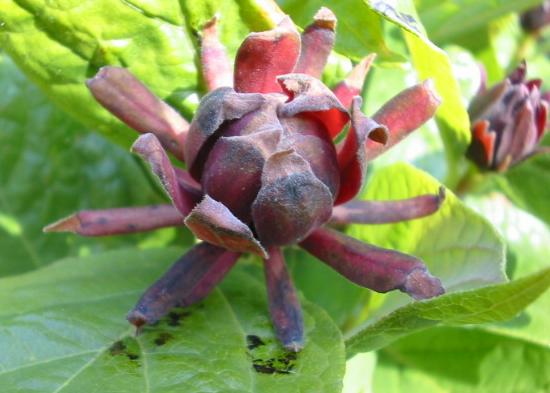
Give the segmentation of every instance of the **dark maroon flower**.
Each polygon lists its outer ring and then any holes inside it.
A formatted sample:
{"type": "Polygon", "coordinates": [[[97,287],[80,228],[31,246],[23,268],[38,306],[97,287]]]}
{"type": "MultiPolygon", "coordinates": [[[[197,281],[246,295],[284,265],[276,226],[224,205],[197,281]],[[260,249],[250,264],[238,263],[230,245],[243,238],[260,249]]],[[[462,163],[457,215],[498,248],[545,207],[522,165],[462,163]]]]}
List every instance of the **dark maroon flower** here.
{"type": "Polygon", "coordinates": [[[544,2],[538,6],[527,10],[520,16],[520,20],[522,28],[527,32],[536,32],[540,30],[546,26],[550,24],[550,0],[544,0],[544,2]]]}
{"type": "Polygon", "coordinates": [[[382,292],[398,289],[417,299],[426,299],[444,293],[441,282],[429,273],[422,261],[412,256],[362,243],[332,229],[324,228],[324,224],[385,223],[422,217],[436,212],[444,198],[443,188],[437,195],[425,195],[401,201],[351,201],[360,190],[367,162],[392,146],[433,116],[440,102],[429,82],[405,90],[386,104],[370,118],[361,113],[360,91],[374,55],[367,57],[332,91],[318,79],[333,45],[336,19],[330,10],[323,8],[316,14],[313,23],[300,36],[289,17],[284,17],[274,30],[249,34],[239,49],[232,79],[225,51],[217,36],[215,18],[203,29],[201,54],[203,78],[210,92],[203,97],[191,124],[187,124],[175,111],[157,98],[125,69],[105,66],[87,85],[102,105],[142,134],[133,146],[133,151],[148,161],[172,202],[172,206],[156,206],[80,212],[47,227],[45,231],[71,231],[84,235],[94,236],[135,232],[184,223],[202,241],[177,261],[165,275],[148,289],[127,317],[137,327],[155,322],[175,306],[187,306],[204,298],[234,265],[241,253],[251,252],[264,259],[269,306],[276,333],[285,348],[298,352],[304,344],[302,315],[297,294],[286,268],[281,246],[297,244],[357,284],[382,292]],[[164,149],[170,151],[187,165],[188,172],[172,165],[164,149]],[[339,144],[333,140],[345,131],[349,128],[339,144]]]}
{"type": "Polygon", "coordinates": [[[488,90],[483,87],[470,104],[469,113],[472,125],[472,142],[468,151],[468,157],[474,161],[480,168],[499,171],[504,171],[513,165],[536,153],[538,145],[545,131],[548,113],[548,102],[542,99],[540,93],[541,79],[526,80],[526,65],[523,61],[519,67],[504,80],[488,90]]]}

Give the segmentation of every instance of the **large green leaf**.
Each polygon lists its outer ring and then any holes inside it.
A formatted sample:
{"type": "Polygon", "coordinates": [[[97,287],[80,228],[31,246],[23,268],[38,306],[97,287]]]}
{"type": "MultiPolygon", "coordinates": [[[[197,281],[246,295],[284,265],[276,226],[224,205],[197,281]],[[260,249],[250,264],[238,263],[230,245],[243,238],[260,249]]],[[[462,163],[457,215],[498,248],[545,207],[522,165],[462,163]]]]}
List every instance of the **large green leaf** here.
{"type": "Polygon", "coordinates": [[[479,43],[479,33],[485,30],[488,24],[494,20],[513,12],[520,12],[541,3],[541,0],[523,0],[523,1],[511,0],[416,0],[417,6],[422,21],[432,40],[439,44],[444,44],[458,41],[466,37],[471,41],[473,45],[476,45],[476,38],[479,43]]]}
{"type": "Polygon", "coordinates": [[[379,353],[374,379],[374,391],[388,393],[514,393],[544,393],[550,390],[550,350],[538,346],[472,329],[446,328],[438,328],[408,337],[388,347],[379,353]]]}
{"type": "Polygon", "coordinates": [[[380,348],[398,338],[416,331],[439,325],[460,325],[477,324],[511,319],[527,306],[535,300],[550,287],[550,267],[537,273],[505,283],[469,291],[453,293],[423,302],[412,303],[393,312],[376,322],[362,326],[349,334],[346,341],[348,353],[353,354],[380,348]]]}
{"type": "Polygon", "coordinates": [[[253,275],[234,270],[219,288],[201,304],[185,310],[175,310],[157,325],[146,328],[136,337],[124,317],[144,289],[180,255],[179,249],[141,251],[135,250],[121,251],[77,259],[63,260],[39,271],[0,280],[0,385],[5,392],[136,392],[212,391],[217,392],[340,392],[344,368],[344,349],[340,333],[324,312],[304,301],[307,342],[304,350],[296,355],[284,352],[276,342],[268,316],[264,286],[258,283],[253,275]]]}
{"type": "Polygon", "coordinates": [[[550,198],[550,190],[547,185],[550,180],[550,155],[544,154],[529,159],[513,167],[500,178],[497,181],[501,189],[515,204],[539,217],[550,225],[550,207],[547,202],[550,198]]]}
{"type": "MultiPolygon", "coordinates": [[[[24,77],[7,57],[0,56],[0,83],[3,93],[0,97],[0,250],[0,275],[11,274],[36,268],[64,256],[90,253],[125,244],[138,244],[145,236],[122,236],[97,239],[83,238],[70,234],[43,234],[42,227],[79,209],[105,208],[164,202],[159,193],[155,191],[140,165],[128,152],[113,145],[100,136],[92,134],[62,112],[51,105],[41,92],[24,77]]],[[[173,229],[159,233],[168,240],[176,235],[173,229]]]]}
{"type": "MultiPolygon", "coordinates": [[[[550,231],[546,225],[535,217],[515,207],[499,193],[493,193],[482,197],[467,197],[466,202],[490,219],[500,231],[507,242],[508,248],[508,271],[512,278],[524,277],[550,265],[550,231]]],[[[497,333],[518,338],[550,348],[550,333],[547,328],[550,324],[550,291],[546,291],[539,299],[528,307],[515,318],[506,322],[490,325],[485,328],[497,333]]]]}
{"type": "Polygon", "coordinates": [[[53,101],[87,125],[125,144],[133,138],[133,133],[95,102],[85,86],[84,81],[95,74],[100,67],[109,64],[125,66],[162,98],[166,99],[189,117],[197,102],[198,78],[195,65],[195,51],[193,46],[198,28],[216,13],[220,15],[222,36],[233,52],[249,28],[266,28],[271,22],[255,1],[214,0],[197,2],[181,0],[148,1],[144,0],[121,1],[99,0],[62,0],[53,2],[42,0],[7,0],[0,8],[0,44],[13,58],[21,68],[53,101]]]}

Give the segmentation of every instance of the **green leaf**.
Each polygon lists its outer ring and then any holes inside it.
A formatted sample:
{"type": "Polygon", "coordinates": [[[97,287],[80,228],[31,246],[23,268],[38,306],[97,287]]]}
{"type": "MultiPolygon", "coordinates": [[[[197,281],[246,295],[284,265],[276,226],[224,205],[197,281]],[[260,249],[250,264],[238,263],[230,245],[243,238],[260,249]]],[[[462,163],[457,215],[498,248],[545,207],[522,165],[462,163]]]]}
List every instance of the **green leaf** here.
{"type": "Polygon", "coordinates": [[[340,333],[323,311],[304,301],[304,314],[307,336],[306,348],[296,355],[286,353],[276,342],[268,316],[264,287],[251,275],[235,269],[226,279],[221,289],[217,289],[203,302],[191,308],[175,310],[157,325],[146,327],[137,338],[125,319],[125,315],[146,287],[168,267],[181,253],[175,249],[142,251],[132,250],[113,252],[84,258],[63,260],[39,271],[0,280],[0,322],[3,332],[0,336],[0,385],[5,391],[32,392],[39,386],[41,391],[72,392],[107,391],[128,392],[142,391],[152,392],[198,391],[233,392],[279,392],[283,391],[320,392],[339,392],[344,371],[344,349],[340,333]],[[254,335],[262,341],[247,339],[247,335],[254,335]]]}
{"type": "Polygon", "coordinates": [[[416,331],[439,325],[463,325],[502,321],[510,319],[536,299],[550,287],[550,267],[537,273],[506,283],[486,287],[474,290],[447,294],[427,301],[412,303],[393,312],[376,322],[361,327],[349,335],[346,341],[348,353],[353,354],[380,348],[398,338],[416,331]]]}
{"type": "MultiPolygon", "coordinates": [[[[546,225],[535,217],[515,207],[499,193],[493,193],[482,197],[468,197],[465,201],[493,222],[500,231],[507,242],[508,250],[508,271],[510,276],[514,278],[524,277],[550,265],[550,231],[546,225]]],[[[515,337],[550,348],[550,333],[547,328],[550,324],[550,291],[546,291],[540,298],[528,307],[515,318],[509,321],[485,326],[489,330],[504,335],[515,337]]]]}
{"type": "Polygon", "coordinates": [[[408,337],[399,341],[380,352],[374,378],[374,391],[388,393],[421,393],[545,393],[550,387],[550,349],[494,335],[476,329],[436,328],[408,337]]]}
{"type": "Polygon", "coordinates": [[[219,0],[199,1],[172,0],[158,1],[135,0],[129,1],[92,0],[79,1],[61,0],[54,3],[43,0],[7,0],[0,9],[0,46],[6,50],[24,72],[57,104],[87,125],[126,145],[134,138],[134,133],[95,102],[84,83],[86,79],[92,77],[100,67],[108,64],[126,67],[156,93],[189,117],[197,103],[198,77],[195,65],[196,57],[195,49],[197,29],[217,12],[220,16],[222,37],[233,52],[243,39],[249,27],[264,28],[272,24],[267,15],[255,1],[225,1],[219,0]],[[241,15],[245,16],[244,20],[248,25],[241,21],[241,15]]]}
{"type": "MultiPolygon", "coordinates": [[[[39,90],[28,81],[6,56],[0,56],[0,86],[3,92],[0,98],[0,250],[0,276],[35,269],[66,255],[87,254],[122,245],[135,244],[146,239],[143,235],[123,236],[103,238],[84,238],[69,234],[43,234],[42,227],[77,210],[157,203],[163,203],[164,199],[153,188],[141,165],[128,152],[113,145],[100,136],[91,133],[58,109],[53,107],[39,90]]],[[[156,233],[161,243],[165,243],[177,235],[173,228],[156,233]]]]}
{"type": "Polygon", "coordinates": [[[342,393],[372,393],[372,385],[373,375],[376,367],[377,359],[375,352],[371,352],[367,353],[356,354],[353,358],[348,360],[346,364],[346,373],[344,379],[344,387],[342,393]]]}
{"type": "Polygon", "coordinates": [[[471,38],[473,42],[476,38],[476,34],[485,29],[489,23],[510,13],[516,12],[520,12],[540,4],[542,0],[526,0],[522,1],[512,0],[424,0],[417,1],[419,13],[422,21],[432,40],[439,44],[443,44],[455,42],[466,36],[471,38]]]}
{"type": "Polygon", "coordinates": [[[550,180],[550,155],[544,154],[529,159],[513,167],[501,177],[497,181],[500,188],[516,205],[532,213],[550,225],[550,207],[547,202],[550,198],[550,189],[546,186],[550,180]]]}
{"type": "Polygon", "coordinates": [[[424,28],[420,22],[413,4],[411,0],[398,2],[395,8],[386,2],[364,0],[369,8],[385,19],[401,28],[410,53],[411,59],[420,79],[433,79],[437,90],[442,99],[442,103],[436,114],[437,119],[448,157],[449,171],[449,181],[453,182],[458,170],[456,166],[464,154],[471,139],[469,119],[465,106],[462,102],[458,84],[454,76],[450,61],[446,53],[431,42],[425,33],[424,28]]]}
{"type": "MultiPolygon", "coordinates": [[[[447,291],[453,291],[477,288],[493,283],[504,281],[504,248],[501,238],[488,221],[463,204],[455,195],[446,189],[446,198],[439,211],[430,216],[424,218],[392,224],[374,225],[351,225],[347,231],[350,235],[363,241],[383,247],[392,248],[414,255],[424,260],[433,274],[441,278],[447,291]]],[[[436,194],[440,184],[428,174],[407,164],[399,163],[380,170],[369,180],[360,199],[373,200],[398,200],[429,193],[436,194]]],[[[408,298],[402,294],[403,299],[408,298]]]]}

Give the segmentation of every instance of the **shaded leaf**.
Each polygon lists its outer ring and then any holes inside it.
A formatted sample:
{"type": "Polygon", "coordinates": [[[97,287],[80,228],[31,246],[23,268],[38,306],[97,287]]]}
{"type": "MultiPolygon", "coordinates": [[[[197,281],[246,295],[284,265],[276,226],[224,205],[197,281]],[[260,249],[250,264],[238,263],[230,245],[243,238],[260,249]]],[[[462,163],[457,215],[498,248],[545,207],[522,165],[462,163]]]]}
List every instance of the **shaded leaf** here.
{"type": "Polygon", "coordinates": [[[307,340],[305,349],[297,355],[290,355],[277,344],[268,316],[264,286],[248,273],[233,271],[224,282],[221,289],[217,290],[202,303],[192,308],[176,309],[157,325],[145,328],[136,338],[124,317],[144,288],[182,253],[178,249],[150,251],[120,251],[86,258],[63,260],[45,269],[18,277],[3,279],[0,284],[0,321],[4,333],[0,337],[0,385],[7,391],[30,392],[37,386],[48,391],[80,392],[94,389],[102,391],[135,392],[137,388],[153,392],[209,390],[228,392],[281,392],[297,388],[304,392],[340,392],[344,368],[344,352],[340,334],[323,311],[306,303],[304,311],[307,340]]]}

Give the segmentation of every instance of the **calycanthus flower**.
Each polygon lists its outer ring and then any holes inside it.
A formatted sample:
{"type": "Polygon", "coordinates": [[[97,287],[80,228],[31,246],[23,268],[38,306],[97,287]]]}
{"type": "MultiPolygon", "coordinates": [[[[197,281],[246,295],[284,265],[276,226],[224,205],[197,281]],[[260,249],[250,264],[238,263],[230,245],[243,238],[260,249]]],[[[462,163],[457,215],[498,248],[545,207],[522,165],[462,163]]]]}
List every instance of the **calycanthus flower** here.
{"type": "Polygon", "coordinates": [[[541,79],[526,80],[526,63],[522,62],[506,79],[489,89],[484,88],[484,82],[479,92],[472,101],[468,110],[472,126],[472,142],[468,151],[468,157],[482,169],[500,171],[505,171],[510,167],[537,153],[545,151],[538,146],[547,126],[548,108],[548,103],[540,93],[541,79]]]}
{"type": "Polygon", "coordinates": [[[224,48],[218,39],[215,18],[203,28],[201,54],[203,78],[210,92],[203,98],[190,125],[124,68],[104,67],[87,84],[99,103],[141,134],[131,149],[149,162],[173,204],[168,205],[80,212],[46,227],[46,231],[70,231],[87,236],[99,236],[142,231],[184,224],[203,242],[193,247],[147,290],[128,315],[128,320],[137,327],[156,322],[175,306],[187,306],[202,300],[219,283],[243,253],[253,253],[263,258],[270,312],[277,336],[285,348],[298,352],[304,345],[303,318],[297,294],[285,265],[282,247],[297,244],[356,284],[381,292],[398,289],[419,300],[443,294],[444,290],[439,280],[431,275],[422,261],[412,256],[363,243],[326,226],[331,224],[396,222],[429,215],[438,209],[444,198],[443,188],[437,195],[423,195],[402,201],[350,201],[360,190],[367,162],[392,146],[433,116],[440,102],[428,81],[408,89],[391,100],[370,118],[362,114],[360,93],[366,74],[374,56],[367,57],[352,70],[349,76],[331,91],[319,79],[334,42],[336,18],[330,10],[323,8],[314,16],[314,22],[300,35],[287,16],[273,30],[249,34],[237,52],[233,75],[224,48]],[[166,150],[185,163],[188,171],[171,165],[166,150]],[[335,145],[334,140],[349,125],[349,129],[341,142],[335,145]]]}

